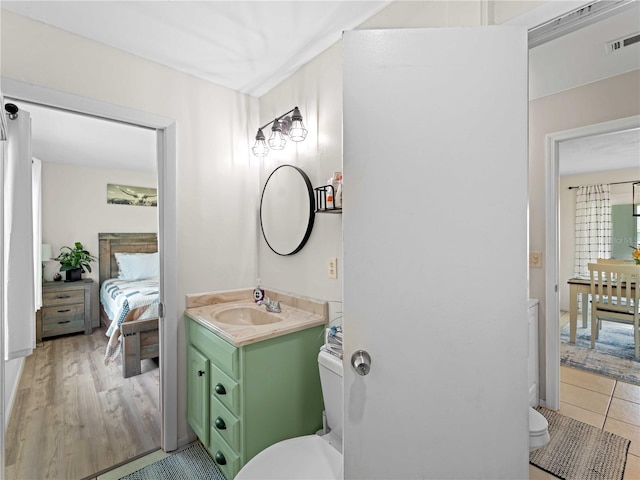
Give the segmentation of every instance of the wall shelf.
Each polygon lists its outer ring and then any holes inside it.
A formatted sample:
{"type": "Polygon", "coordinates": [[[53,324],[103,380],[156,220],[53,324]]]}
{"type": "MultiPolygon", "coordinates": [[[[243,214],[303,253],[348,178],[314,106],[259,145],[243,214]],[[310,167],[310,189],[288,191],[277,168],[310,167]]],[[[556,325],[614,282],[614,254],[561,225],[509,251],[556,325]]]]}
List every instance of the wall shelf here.
{"type": "Polygon", "coordinates": [[[321,213],[342,214],[342,207],[337,207],[333,206],[333,200],[328,200],[327,199],[328,196],[331,199],[335,198],[335,192],[333,186],[329,184],[314,188],[315,192],[315,213],[321,213]]]}

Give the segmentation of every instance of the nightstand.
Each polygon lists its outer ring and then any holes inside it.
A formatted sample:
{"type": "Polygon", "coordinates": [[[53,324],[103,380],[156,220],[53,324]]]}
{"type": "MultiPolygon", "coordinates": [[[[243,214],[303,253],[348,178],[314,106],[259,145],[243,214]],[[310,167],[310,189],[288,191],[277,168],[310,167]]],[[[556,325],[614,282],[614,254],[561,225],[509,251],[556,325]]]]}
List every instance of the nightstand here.
{"type": "Polygon", "coordinates": [[[91,295],[93,283],[93,279],[85,279],[73,282],[43,282],[42,293],[42,306],[36,317],[36,342],[40,342],[45,338],[76,332],[83,332],[87,335],[92,334],[91,301],[91,295]]]}

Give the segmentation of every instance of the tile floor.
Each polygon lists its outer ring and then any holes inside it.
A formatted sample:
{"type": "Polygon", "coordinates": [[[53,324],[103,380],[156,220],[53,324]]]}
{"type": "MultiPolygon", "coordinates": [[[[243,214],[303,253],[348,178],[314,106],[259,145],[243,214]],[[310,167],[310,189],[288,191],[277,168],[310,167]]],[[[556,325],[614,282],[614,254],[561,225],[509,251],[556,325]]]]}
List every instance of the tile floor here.
{"type": "MultiPolygon", "coordinates": [[[[617,381],[611,378],[563,366],[561,370],[561,386],[560,393],[561,403],[559,413],[621,436],[631,440],[624,476],[624,480],[640,480],[640,386],[633,385],[617,381]]],[[[547,480],[558,478],[530,465],[529,471],[531,480],[547,480]]]]}

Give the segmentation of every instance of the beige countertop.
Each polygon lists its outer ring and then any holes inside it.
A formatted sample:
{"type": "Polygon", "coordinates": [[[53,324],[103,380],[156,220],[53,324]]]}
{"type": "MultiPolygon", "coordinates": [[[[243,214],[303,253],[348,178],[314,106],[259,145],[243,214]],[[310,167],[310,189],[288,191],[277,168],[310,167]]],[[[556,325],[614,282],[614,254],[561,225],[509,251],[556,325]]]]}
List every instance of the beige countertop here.
{"type": "Polygon", "coordinates": [[[216,315],[225,310],[242,307],[262,310],[266,313],[265,306],[259,306],[247,295],[239,295],[234,291],[232,295],[222,292],[218,294],[205,294],[188,298],[185,312],[187,316],[233,345],[238,347],[328,323],[328,308],[327,303],[301,297],[294,301],[294,297],[286,298],[290,295],[272,293],[271,298],[277,297],[281,302],[281,313],[275,313],[269,312],[268,315],[278,317],[277,322],[259,325],[233,324],[216,321],[216,315]],[[202,305],[204,297],[213,302],[202,305]],[[310,308],[304,309],[300,306],[310,308]]]}

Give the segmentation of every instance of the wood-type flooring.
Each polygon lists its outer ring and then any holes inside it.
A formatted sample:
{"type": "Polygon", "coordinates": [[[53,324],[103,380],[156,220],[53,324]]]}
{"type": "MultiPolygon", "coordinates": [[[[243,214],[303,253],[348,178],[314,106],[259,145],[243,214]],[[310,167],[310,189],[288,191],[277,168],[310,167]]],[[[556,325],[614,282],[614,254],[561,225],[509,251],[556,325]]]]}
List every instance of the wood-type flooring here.
{"type": "Polygon", "coordinates": [[[78,334],[45,340],[26,360],[7,428],[5,444],[5,478],[9,480],[82,479],[160,447],[161,424],[159,409],[159,371],[157,361],[143,360],[143,373],[126,379],[122,377],[120,358],[105,366],[104,357],[107,338],[102,327],[89,335],[78,334]]]}

